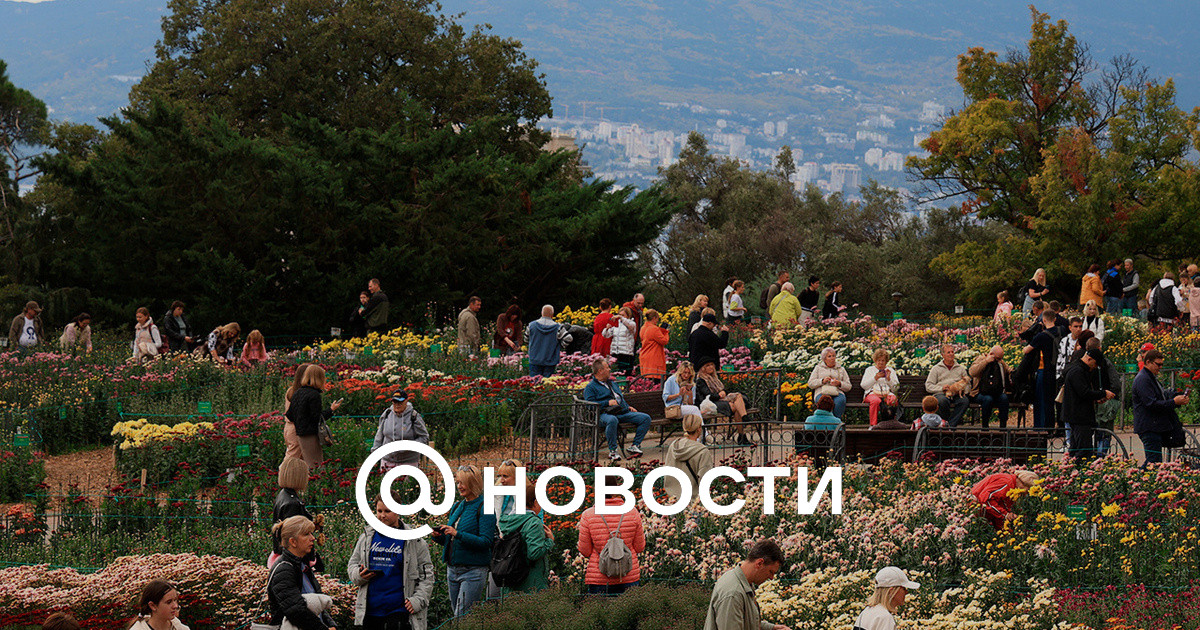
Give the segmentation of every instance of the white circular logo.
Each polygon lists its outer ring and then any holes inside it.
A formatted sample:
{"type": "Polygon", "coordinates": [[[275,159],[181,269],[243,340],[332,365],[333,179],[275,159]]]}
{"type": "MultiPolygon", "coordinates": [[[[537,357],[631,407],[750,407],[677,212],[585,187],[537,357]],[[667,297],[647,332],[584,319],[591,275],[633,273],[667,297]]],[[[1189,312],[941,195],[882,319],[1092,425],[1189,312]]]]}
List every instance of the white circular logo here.
{"type": "Polygon", "coordinates": [[[367,492],[367,482],[372,469],[386,456],[399,452],[414,452],[429,458],[444,479],[445,497],[441,504],[433,504],[431,483],[425,472],[412,465],[399,465],[384,474],[379,491],[383,503],[393,512],[402,516],[408,516],[423,511],[431,515],[442,515],[448,513],[453,503],[453,475],[447,461],[430,446],[415,441],[403,440],[389,443],[377,449],[369,455],[359,470],[355,485],[356,503],[361,515],[376,531],[394,539],[409,540],[420,538],[432,533],[432,528],[426,525],[410,529],[399,529],[388,526],[378,519],[367,492]],[[418,499],[414,503],[407,505],[396,502],[390,489],[397,478],[407,476],[416,479],[420,490],[418,499]]]}

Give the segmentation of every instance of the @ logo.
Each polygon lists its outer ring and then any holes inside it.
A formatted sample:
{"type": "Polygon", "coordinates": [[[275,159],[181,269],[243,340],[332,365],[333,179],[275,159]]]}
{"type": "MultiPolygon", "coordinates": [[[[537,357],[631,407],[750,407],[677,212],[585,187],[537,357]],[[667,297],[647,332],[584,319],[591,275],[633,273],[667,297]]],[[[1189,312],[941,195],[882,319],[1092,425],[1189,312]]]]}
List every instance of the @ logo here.
{"type": "Polygon", "coordinates": [[[412,465],[400,465],[388,471],[382,478],[379,491],[383,503],[393,512],[401,516],[408,516],[424,511],[432,515],[442,515],[448,513],[453,503],[453,476],[448,463],[439,453],[429,446],[418,442],[405,440],[389,443],[377,449],[369,455],[359,470],[355,485],[356,503],[361,515],[377,532],[398,540],[412,540],[426,536],[434,531],[427,524],[413,529],[399,529],[388,526],[379,520],[367,494],[367,484],[370,473],[383,458],[396,452],[414,452],[426,457],[433,463],[444,480],[445,494],[443,503],[433,504],[431,484],[425,472],[412,465]],[[396,479],[405,476],[415,478],[419,487],[419,498],[410,505],[401,504],[394,499],[391,488],[396,479]]]}

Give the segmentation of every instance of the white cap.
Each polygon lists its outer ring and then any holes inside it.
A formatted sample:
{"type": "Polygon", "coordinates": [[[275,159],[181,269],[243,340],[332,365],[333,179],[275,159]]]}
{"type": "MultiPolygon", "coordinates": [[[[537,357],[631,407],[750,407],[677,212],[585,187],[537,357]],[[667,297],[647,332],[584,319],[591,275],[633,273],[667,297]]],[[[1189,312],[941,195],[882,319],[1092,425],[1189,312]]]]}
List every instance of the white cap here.
{"type": "Polygon", "coordinates": [[[920,585],[918,583],[910,581],[905,573],[897,567],[890,566],[882,569],[876,574],[875,579],[876,587],[883,588],[901,586],[909,590],[918,589],[920,585]]]}

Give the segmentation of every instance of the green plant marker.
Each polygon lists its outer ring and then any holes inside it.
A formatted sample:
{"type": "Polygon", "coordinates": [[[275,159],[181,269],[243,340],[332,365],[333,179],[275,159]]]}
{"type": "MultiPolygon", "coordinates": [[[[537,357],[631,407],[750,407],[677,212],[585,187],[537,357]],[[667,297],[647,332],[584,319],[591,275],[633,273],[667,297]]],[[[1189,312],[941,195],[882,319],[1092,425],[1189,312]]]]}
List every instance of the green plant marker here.
{"type": "Polygon", "coordinates": [[[26,434],[22,433],[16,433],[13,438],[13,447],[30,447],[30,436],[26,434]]]}
{"type": "Polygon", "coordinates": [[[903,316],[902,312],[896,311],[898,312],[893,312],[893,319],[897,320],[903,318],[903,316]]]}
{"type": "Polygon", "coordinates": [[[1073,505],[1071,506],[1067,506],[1065,513],[1068,518],[1078,521],[1082,521],[1086,520],[1086,506],[1081,506],[1073,505]]]}
{"type": "Polygon", "coordinates": [[[212,414],[212,402],[203,401],[201,402],[197,402],[197,412],[201,414],[212,414]]]}
{"type": "Polygon", "coordinates": [[[966,341],[966,335],[962,334],[959,334],[955,335],[955,342],[958,343],[965,343],[966,341]]]}
{"type": "Polygon", "coordinates": [[[489,352],[489,357],[493,358],[497,358],[500,357],[500,349],[490,349],[489,352]]]}
{"type": "Polygon", "coordinates": [[[118,402],[116,404],[116,411],[119,415],[123,415],[122,403],[118,402]]]}
{"type": "Polygon", "coordinates": [[[442,350],[441,344],[432,344],[430,348],[431,354],[440,354],[442,350]]]}
{"type": "Polygon", "coordinates": [[[1122,313],[1124,317],[1131,317],[1133,316],[1132,309],[1127,308],[1122,310],[1122,313]]]}
{"type": "Polygon", "coordinates": [[[60,407],[58,411],[58,418],[61,420],[65,420],[67,415],[65,407],[60,407]]]}
{"type": "Polygon", "coordinates": [[[918,357],[922,357],[926,356],[927,352],[928,351],[924,348],[917,348],[914,352],[914,356],[918,357]]]}
{"type": "Polygon", "coordinates": [[[722,371],[725,372],[733,372],[735,371],[735,367],[731,365],[726,365],[722,366],[722,371]]]}
{"type": "Polygon", "coordinates": [[[373,438],[368,437],[363,439],[362,442],[364,446],[368,451],[372,449],[374,445],[373,442],[374,442],[373,438]]]}
{"type": "Polygon", "coordinates": [[[1137,363],[1129,363],[1124,365],[1126,373],[1137,373],[1137,363]]]}
{"type": "Polygon", "coordinates": [[[366,356],[372,356],[373,354],[373,348],[369,346],[364,348],[363,354],[366,356]]]}
{"type": "Polygon", "coordinates": [[[239,458],[248,458],[250,455],[250,446],[246,444],[240,444],[236,446],[236,456],[239,458]]]}

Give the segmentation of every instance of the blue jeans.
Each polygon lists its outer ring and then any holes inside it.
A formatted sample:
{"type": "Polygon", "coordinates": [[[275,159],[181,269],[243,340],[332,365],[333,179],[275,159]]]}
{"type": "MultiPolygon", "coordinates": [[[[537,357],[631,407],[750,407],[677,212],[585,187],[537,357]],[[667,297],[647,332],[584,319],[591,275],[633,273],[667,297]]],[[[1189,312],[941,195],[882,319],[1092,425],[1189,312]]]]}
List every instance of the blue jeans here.
{"type": "Polygon", "coordinates": [[[641,412],[626,411],[618,414],[604,413],[599,414],[599,422],[605,429],[605,433],[610,451],[617,451],[619,442],[619,423],[634,424],[636,429],[633,445],[639,447],[650,427],[651,419],[649,415],[641,412]]]}
{"type": "Polygon", "coordinates": [[[587,585],[587,593],[590,595],[606,595],[613,596],[622,594],[627,590],[638,586],[640,581],[635,581],[630,583],[609,585],[587,585]]]}
{"type": "Polygon", "coordinates": [[[453,615],[456,617],[467,614],[472,606],[482,598],[487,581],[488,567],[484,566],[466,566],[452,565],[447,567],[447,580],[449,592],[449,598],[453,615]]]}
{"type": "Polygon", "coordinates": [[[1138,434],[1143,446],[1145,453],[1145,464],[1158,463],[1162,463],[1162,446],[1164,434],[1156,432],[1144,432],[1138,434]]]}
{"type": "Polygon", "coordinates": [[[1128,309],[1132,311],[1136,317],[1138,310],[1137,302],[1138,298],[1136,291],[1134,295],[1123,297],[1121,303],[1121,310],[1128,309]]]}
{"type": "Polygon", "coordinates": [[[1000,427],[1005,428],[1007,425],[1009,410],[1009,400],[1007,394],[1002,393],[995,397],[983,394],[980,394],[972,398],[971,401],[981,406],[981,420],[983,428],[987,428],[993,407],[997,407],[1000,427]]]}
{"type": "Polygon", "coordinates": [[[937,394],[939,415],[946,420],[948,428],[953,428],[959,425],[968,408],[970,401],[967,396],[957,396],[953,398],[949,398],[942,394],[937,394]]]}
{"type": "Polygon", "coordinates": [[[530,363],[529,368],[529,376],[539,376],[548,377],[554,374],[556,367],[555,365],[538,365],[530,363]]]}
{"type": "MultiPolygon", "coordinates": [[[[833,397],[834,406],[833,413],[839,419],[843,417],[846,405],[846,397],[844,393],[840,393],[833,397]]],[[[813,401],[814,407],[825,394],[815,396],[813,401]]]]}
{"type": "Polygon", "coordinates": [[[1121,315],[1121,308],[1122,298],[1116,297],[1106,297],[1104,298],[1105,302],[1105,307],[1108,314],[1117,315],[1121,315]]]}

